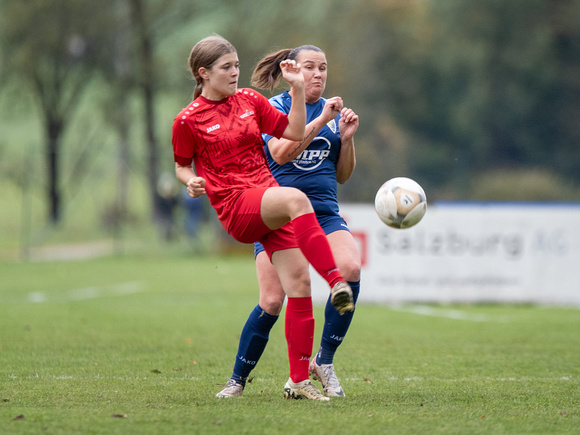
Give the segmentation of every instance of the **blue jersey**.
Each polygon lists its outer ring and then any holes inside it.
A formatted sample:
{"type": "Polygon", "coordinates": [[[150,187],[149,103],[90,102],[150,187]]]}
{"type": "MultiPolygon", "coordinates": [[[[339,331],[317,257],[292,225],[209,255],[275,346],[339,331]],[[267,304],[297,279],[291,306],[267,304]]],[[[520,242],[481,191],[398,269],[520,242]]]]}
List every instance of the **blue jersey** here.
{"type": "MultiPolygon", "coordinates": [[[[298,188],[309,197],[317,216],[328,215],[338,215],[339,211],[337,193],[336,165],[340,154],[341,140],[338,125],[340,115],[324,126],[304,151],[292,161],[282,165],[276,164],[266,144],[273,136],[263,134],[266,154],[271,171],[278,183],[282,186],[289,186],[298,188]]],[[[288,114],[291,107],[291,95],[285,90],[283,93],[271,98],[270,103],[283,113],[288,114]]],[[[319,116],[322,112],[326,100],[322,98],[315,103],[306,105],[307,124],[319,116]]]]}

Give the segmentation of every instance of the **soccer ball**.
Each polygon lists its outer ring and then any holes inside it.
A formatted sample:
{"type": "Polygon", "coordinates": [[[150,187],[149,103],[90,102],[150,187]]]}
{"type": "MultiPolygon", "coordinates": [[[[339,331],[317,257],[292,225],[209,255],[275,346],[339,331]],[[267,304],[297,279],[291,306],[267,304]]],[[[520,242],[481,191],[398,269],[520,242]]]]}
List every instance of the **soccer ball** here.
{"type": "Polygon", "coordinates": [[[417,224],[423,217],[426,211],[427,202],[425,193],[422,187],[412,179],[403,177],[399,177],[388,180],[378,190],[375,199],[375,210],[380,219],[387,225],[393,228],[402,229],[408,228],[417,224]]]}

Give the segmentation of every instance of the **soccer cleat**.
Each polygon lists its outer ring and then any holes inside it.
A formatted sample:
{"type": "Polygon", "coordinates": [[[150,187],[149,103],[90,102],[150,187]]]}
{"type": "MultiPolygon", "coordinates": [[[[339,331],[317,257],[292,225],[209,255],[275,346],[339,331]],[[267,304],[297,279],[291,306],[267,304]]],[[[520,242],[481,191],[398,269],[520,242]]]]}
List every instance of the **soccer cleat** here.
{"type": "Polygon", "coordinates": [[[345,397],[345,394],[335,373],[333,364],[324,364],[318,365],[314,357],[309,366],[309,373],[312,378],[321,382],[324,394],[328,396],[345,397]]]}
{"type": "Polygon", "coordinates": [[[230,379],[226,384],[224,388],[218,393],[216,395],[217,398],[221,398],[236,397],[242,396],[243,392],[244,386],[240,384],[233,379],[230,379]]]}
{"type": "Polygon", "coordinates": [[[294,383],[290,378],[287,382],[284,388],[284,397],[288,399],[302,399],[302,398],[315,400],[326,401],[330,401],[330,398],[325,396],[313,385],[309,379],[307,379],[298,383],[294,383]]]}
{"type": "Polygon", "coordinates": [[[354,310],[354,303],[352,291],[349,285],[345,281],[340,281],[334,285],[334,286],[331,290],[331,304],[336,308],[340,315],[343,315],[345,312],[354,310]]]}

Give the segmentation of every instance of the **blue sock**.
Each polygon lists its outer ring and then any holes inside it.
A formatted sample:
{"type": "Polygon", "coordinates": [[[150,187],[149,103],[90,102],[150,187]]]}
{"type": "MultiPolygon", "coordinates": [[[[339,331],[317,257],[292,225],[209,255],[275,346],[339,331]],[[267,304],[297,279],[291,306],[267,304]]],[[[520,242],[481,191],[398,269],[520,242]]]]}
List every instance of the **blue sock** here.
{"type": "MultiPolygon", "coordinates": [[[[352,311],[341,315],[331,303],[329,298],[325,310],[325,319],[320,348],[316,358],[316,364],[332,364],[335,353],[337,349],[344,339],[350,325],[354,312],[352,311]]],[[[355,304],[356,304],[360,289],[360,281],[355,282],[348,282],[352,290],[355,304]]]]}
{"type": "Polygon", "coordinates": [[[259,360],[267,344],[269,336],[269,332],[279,317],[267,314],[258,304],[250,314],[242,331],[232,377],[235,381],[245,386],[247,378],[259,360]]]}

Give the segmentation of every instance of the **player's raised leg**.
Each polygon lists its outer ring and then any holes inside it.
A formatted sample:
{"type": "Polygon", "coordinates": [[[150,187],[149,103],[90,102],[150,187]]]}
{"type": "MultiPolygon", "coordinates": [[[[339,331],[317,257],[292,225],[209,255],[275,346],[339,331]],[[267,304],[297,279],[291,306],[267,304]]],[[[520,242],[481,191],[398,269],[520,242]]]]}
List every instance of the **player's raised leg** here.
{"type": "Polygon", "coordinates": [[[352,292],[336,265],[331,249],[325,234],[317,220],[309,199],[304,193],[295,188],[279,187],[272,187],[265,192],[262,199],[261,214],[265,224],[270,228],[274,229],[279,228],[291,220],[296,240],[300,249],[308,261],[314,268],[327,282],[331,289],[331,302],[341,314],[354,309],[354,304],[352,298],[352,292]]]}

